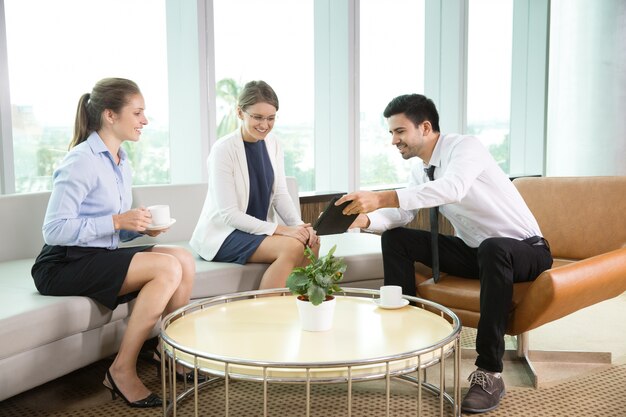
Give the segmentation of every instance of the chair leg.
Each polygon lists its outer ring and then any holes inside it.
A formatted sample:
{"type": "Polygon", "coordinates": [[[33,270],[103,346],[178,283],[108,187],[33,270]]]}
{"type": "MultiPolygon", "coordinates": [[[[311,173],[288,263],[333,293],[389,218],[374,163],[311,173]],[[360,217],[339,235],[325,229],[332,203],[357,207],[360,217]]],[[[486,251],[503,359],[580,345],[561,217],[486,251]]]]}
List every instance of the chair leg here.
{"type": "Polygon", "coordinates": [[[611,352],[592,352],[570,351],[554,351],[530,350],[529,345],[529,333],[525,332],[516,336],[517,342],[517,347],[516,351],[517,359],[522,361],[527,370],[536,389],[542,382],[540,376],[533,365],[533,362],[550,362],[576,364],[611,364],[612,360],[612,356],[611,352]]]}
{"type": "MultiPolygon", "coordinates": [[[[550,351],[530,350],[529,345],[529,333],[525,332],[516,336],[517,345],[515,350],[507,349],[504,354],[504,360],[520,361],[524,365],[534,387],[537,388],[543,381],[532,362],[545,362],[579,364],[611,364],[612,360],[612,356],[611,352],[591,352],[569,351],[550,351]]],[[[461,351],[462,359],[471,359],[476,358],[476,353],[474,348],[464,347],[461,351]]]]}
{"type": "Polygon", "coordinates": [[[527,331],[521,334],[516,336],[517,344],[516,355],[517,353],[517,359],[522,361],[525,367],[527,372],[530,377],[534,387],[537,388],[539,384],[539,377],[537,372],[531,362],[529,356],[529,335],[527,331]]]}

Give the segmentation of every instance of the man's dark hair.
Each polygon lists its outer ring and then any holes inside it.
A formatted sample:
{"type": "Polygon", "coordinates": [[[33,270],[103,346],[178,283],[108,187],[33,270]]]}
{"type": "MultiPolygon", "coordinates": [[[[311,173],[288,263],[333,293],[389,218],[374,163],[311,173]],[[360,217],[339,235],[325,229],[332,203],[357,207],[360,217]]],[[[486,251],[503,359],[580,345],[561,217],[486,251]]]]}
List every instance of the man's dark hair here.
{"type": "Polygon", "coordinates": [[[440,132],[439,123],[439,116],[435,105],[431,99],[419,94],[409,94],[396,97],[386,107],[383,114],[386,119],[394,115],[402,113],[413,122],[416,127],[424,121],[429,121],[432,127],[435,132],[440,132]]]}

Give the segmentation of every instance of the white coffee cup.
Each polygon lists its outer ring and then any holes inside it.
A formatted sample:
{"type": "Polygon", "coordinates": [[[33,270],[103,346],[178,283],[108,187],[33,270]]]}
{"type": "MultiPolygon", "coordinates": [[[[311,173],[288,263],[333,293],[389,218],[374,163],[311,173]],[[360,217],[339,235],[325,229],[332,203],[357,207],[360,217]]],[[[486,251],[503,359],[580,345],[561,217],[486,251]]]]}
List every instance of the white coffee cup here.
{"type": "Polygon", "coordinates": [[[150,212],[152,217],[152,221],[151,226],[153,227],[165,225],[169,224],[171,222],[170,213],[170,205],[154,205],[147,208],[150,212]]]}
{"type": "Polygon", "coordinates": [[[402,302],[402,286],[393,285],[380,286],[380,304],[384,306],[399,306],[402,302]]]}

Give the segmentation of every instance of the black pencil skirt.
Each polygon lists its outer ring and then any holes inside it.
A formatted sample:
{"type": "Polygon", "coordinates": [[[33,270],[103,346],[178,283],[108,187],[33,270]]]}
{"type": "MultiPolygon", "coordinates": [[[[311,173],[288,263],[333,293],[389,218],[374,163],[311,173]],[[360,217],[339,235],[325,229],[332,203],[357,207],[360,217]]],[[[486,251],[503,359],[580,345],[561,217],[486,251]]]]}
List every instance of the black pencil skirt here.
{"type": "Polygon", "coordinates": [[[91,298],[112,310],[120,304],[128,302],[135,298],[138,292],[118,296],[133,256],[137,253],[150,249],[155,245],[147,245],[112,249],[70,246],[56,246],[44,245],[31,270],[31,274],[34,280],[36,288],[42,295],[63,296],[86,296],[91,298]]]}

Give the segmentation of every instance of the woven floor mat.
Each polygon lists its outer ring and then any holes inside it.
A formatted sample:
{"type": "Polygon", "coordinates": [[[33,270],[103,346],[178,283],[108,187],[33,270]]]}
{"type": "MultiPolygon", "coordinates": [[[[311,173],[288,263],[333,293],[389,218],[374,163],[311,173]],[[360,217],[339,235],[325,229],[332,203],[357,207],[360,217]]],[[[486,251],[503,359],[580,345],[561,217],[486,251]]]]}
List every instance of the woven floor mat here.
{"type": "MultiPolygon", "coordinates": [[[[504,416],[563,417],[582,416],[615,417],[626,416],[626,365],[616,365],[602,371],[595,372],[543,389],[511,387],[498,409],[482,415],[489,416],[504,416]]],[[[129,409],[120,398],[113,400],[101,384],[102,378],[111,361],[103,360],[54,381],[4,401],[0,403],[0,417],[71,417],[158,416],[162,414],[160,409],[145,410],[129,409]]],[[[306,393],[304,386],[269,384],[268,416],[285,416],[294,417],[306,415],[305,403],[306,393]]],[[[313,385],[311,393],[311,416],[347,416],[347,386],[343,384],[333,385],[313,385]]],[[[263,393],[261,384],[246,382],[235,382],[230,385],[229,411],[231,416],[263,416],[263,393]]],[[[384,416],[386,403],[384,381],[353,384],[352,416],[384,416]]],[[[417,408],[416,392],[413,387],[401,382],[394,382],[390,416],[416,416],[417,408]]],[[[200,392],[199,416],[224,416],[224,387],[221,383],[200,392]]],[[[147,386],[155,392],[160,393],[160,381],[154,368],[145,362],[140,362],[140,376],[147,386]]],[[[439,403],[431,394],[423,393],[422,416],[439,416],[439,403]]],[[[178,416],[193,416],[193,401],[187,400],[178,408],[178,416]]]]}

